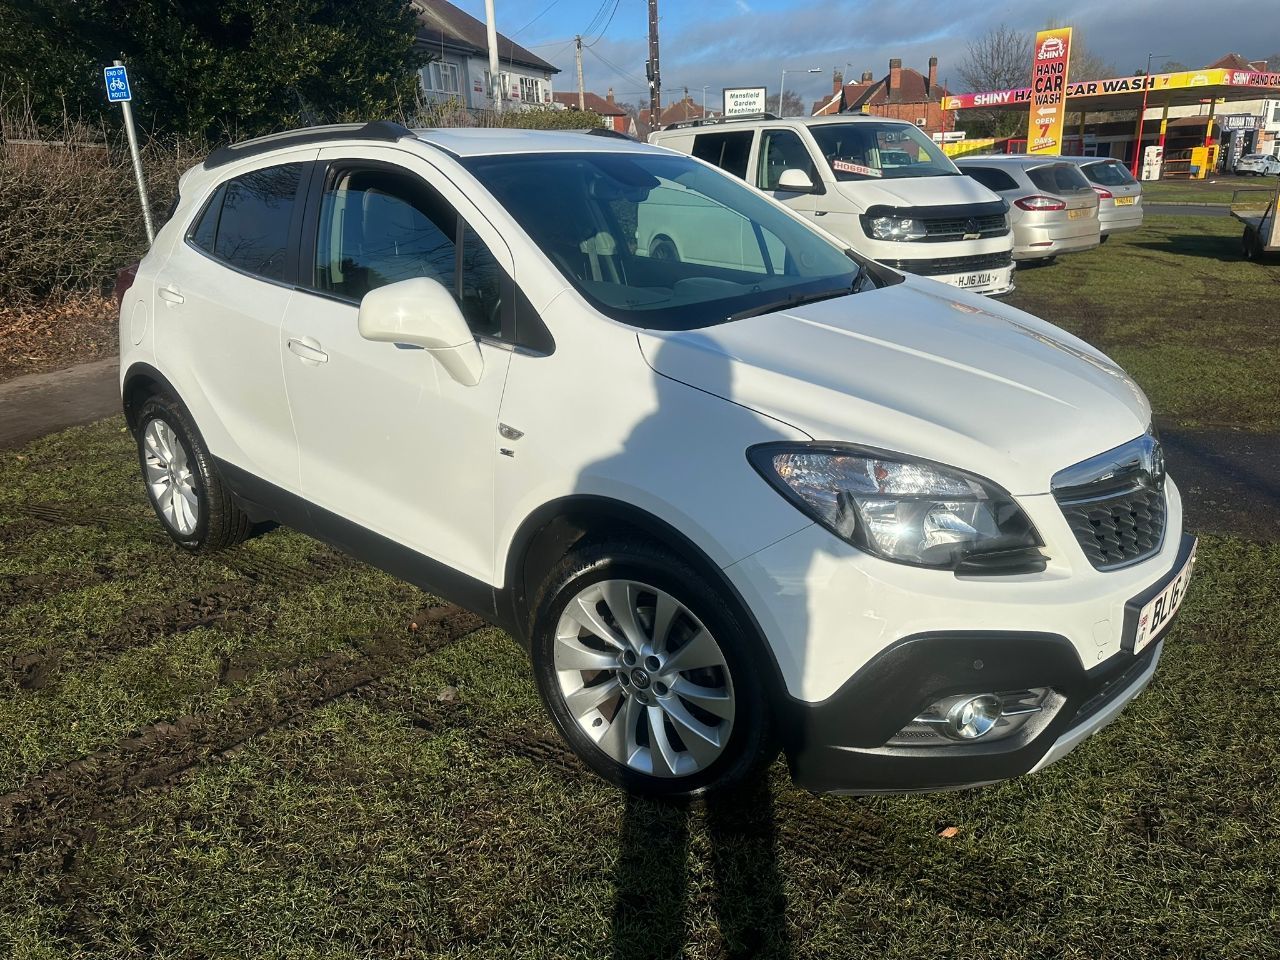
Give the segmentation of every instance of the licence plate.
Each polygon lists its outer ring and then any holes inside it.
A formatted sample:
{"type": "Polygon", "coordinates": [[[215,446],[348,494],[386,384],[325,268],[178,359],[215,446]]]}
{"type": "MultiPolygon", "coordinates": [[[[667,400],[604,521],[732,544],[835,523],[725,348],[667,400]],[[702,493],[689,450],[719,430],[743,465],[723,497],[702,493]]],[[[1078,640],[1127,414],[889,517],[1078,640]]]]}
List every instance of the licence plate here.
{"type": "Polygon", "coordinates": [[[1084,218],[1089,214],[1089,210],[1086,208],[1079,208],[1077,209],[1072,209],[1068,210],[1068,219],[1074,220],[1084,218]]]}
{"type": "Polygon", "coordinates": [[[1124,205],[1132,205],[1136,202],[1134,197],[1115,197],[1115,203],[1117,206],[1124,205]]]}
{"type": "Polygon", "coordinates": [[[1136,631],[1133,641],[1132,652],[1137,655],[1156,638],[1174,617],[1184,598],[1196,559],[1196,545],[1193,545],[1189,555],[1179,571],[1165,585],[1158,594],[1141,607],[1137,618],[1136,631]]]}
{"type": "Polygon", "coordinates": [[[996,275],[991,272],[976,273],[958,276],[954,278],[950,281],[953,285],[962,289],[985,287],[993,285],[996,280],[996,275]]]}

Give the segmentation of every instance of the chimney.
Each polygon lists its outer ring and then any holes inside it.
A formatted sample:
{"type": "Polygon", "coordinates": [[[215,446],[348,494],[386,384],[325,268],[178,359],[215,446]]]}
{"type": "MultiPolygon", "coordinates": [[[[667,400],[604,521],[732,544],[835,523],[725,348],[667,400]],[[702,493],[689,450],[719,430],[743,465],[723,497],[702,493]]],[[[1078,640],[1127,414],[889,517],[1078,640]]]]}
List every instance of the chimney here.
{"type": "Polygon", "coordinates": [[[607,93],[607,102],[612,105],[616,103],[615,102],[614,91],[612,87],[609,87],[607,93]]]}
{"type": "Polygon", "coordinates": [[[862,83],[870,83],[874,81],[873,71],[866,70],[862,73],[861,80],[862,83]]]}
{"type": "Polygon", "coordinates": [[[840,93],[844,84],[842,71],[836,69],[833,73],[833,79],[832,92],[833,96],[840,93]]]}
{"type": "Polygon", "coordinates": [[[927,94],[931,97],[935,95],[937,84],[937,78],[938,58],[935,56],[930,56],[928,63],[928,71],[927,94]]]}
{"type": "Polygon", "coordinates": [[[892,58],[889,63],[888,98],[891,100],[895,99],[901,90],[902,62],[900,58],[892,58]]]}

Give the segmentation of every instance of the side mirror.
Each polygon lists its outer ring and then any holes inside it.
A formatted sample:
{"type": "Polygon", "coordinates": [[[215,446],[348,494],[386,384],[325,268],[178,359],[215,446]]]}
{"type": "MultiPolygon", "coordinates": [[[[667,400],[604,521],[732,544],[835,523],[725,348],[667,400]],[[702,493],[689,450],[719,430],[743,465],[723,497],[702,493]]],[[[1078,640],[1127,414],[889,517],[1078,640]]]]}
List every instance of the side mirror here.
{"type": "Polygon", "coordinates": [[[358,316],[358,328],[362,337],[371,341],[408,344],[427,349],[456,381],[466,386],[477,385],[483,369],[483,355],[458,305],[446,287],[434,279],[419,277],[394,283],[371,290],[361,300],[358,316]]]}
{"type": "Polygon", "coordinates": [[[788,168],[783,171],[777,183],[777,190],[796,193],[816,193],[816,188],[809,176],[805,171],[798,168],[788,168]]]}

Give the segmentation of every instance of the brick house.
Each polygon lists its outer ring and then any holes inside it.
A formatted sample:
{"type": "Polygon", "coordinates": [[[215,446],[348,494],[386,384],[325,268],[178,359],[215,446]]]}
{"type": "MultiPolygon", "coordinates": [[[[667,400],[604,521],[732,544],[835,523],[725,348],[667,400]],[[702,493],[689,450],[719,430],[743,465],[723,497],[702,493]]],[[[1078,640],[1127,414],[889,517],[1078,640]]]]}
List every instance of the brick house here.
{"type": "Polygon", "coordinates": [[[631,126],[630,133],[643,141],[653,129],[660,129],[677,122],[719,116],[719,112],[712,110],[704,111],[701,105],[695,102],[687,92],[682,98],[670,104],[662,110],[656,128],[651,122],[651,111],[647,108],[640,110],[638,118],[631,126]]]}
{"type": "Polygon", "coordinates": [[[954,120],[942,109],[941,100],[949,93],[937,80],[938,58],[930,56],[927,75],[903,66],[899,58],[890,59],[888,74],[876,80],[870,71],[864,72],[857,83],[845,83],[841,71],[834,72],[831,96],[815,103],[812,110],[813,115],[830,115],[842,113],[865,113],[913,122],[930,134],[954,128],[954,120]]]}
{"type": "MultiPolygon", "coordinates": [[[[609,88],[607,95],[603,97],[591,92],[584,92],[585,109],[599,115],[604,126],[617,132],[625,133],[629,131],[630,119],[627,113],[616,103],[613,89],[609,88]]],[[[553,93],[553,102],[567,110],[580,110],[579,97],[576,91],[571,93],[553,93]]]]}

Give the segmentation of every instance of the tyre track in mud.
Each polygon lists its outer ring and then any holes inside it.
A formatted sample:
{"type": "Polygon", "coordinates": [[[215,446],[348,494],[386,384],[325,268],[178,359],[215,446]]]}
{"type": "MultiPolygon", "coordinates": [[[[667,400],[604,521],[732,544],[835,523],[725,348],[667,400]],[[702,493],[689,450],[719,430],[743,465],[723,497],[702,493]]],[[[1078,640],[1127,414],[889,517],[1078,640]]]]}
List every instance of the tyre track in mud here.
{"type": "MultiPolygon", "coordinates": [[[[430,608],[418,617],[419,629],[400,635],[379,633],[306,664],[278,671],[272,688],[242,695],[214,710],[148,726],[116,744],[37,777],[0,798],[0,865],[38,848],[47,855],[62,850],[56,858],[68,862],[65,853],[96,834],[92,824],[144,791],[170,785],[198,764],[235,751],[253,738],[301,719],[310,712],[383,677],[397,667],[434,652],[485,625],[482,619],[455,606],[430,608]]],[[[135,818],[147,815],[144,810],[135,812],[135,818]]]]}
{"type": "MultiPolygon", "coordinates": [[[[0,658],[0,678],[9,677],[17,688],[30,691],[43,689],[54,679],[64,662],[73,660],[79,664],[105,659],[163,636],[172,636],[200,628],[220,626],[257,616],[263,629],[269,629],[275,615],[261,606],[274,592],[304,589],[358,567],[355,563],[332,553],[319,552],[303,564],[291,564],[244,550],[228,552],[222,559],[225,566],[244,579],[224,582],[166,606],[143,605],[126,610],[113,628],[88,638],[86,646],[73,649],[57,644],[0,658]]],[[[98,564],[93,575],[68,573],[69,579],[50,586],[44,598],[93,585],[115,578],[109,567],[98,564]]],[[[233,682],[248,672],[247,668],[226,663],[222,667],[220,682],[233,682]]],[[[0,601],[6,597],[6,585],[0,580],[0,601]]],[[[12,595],[29,599],[10,587],[12,595]]]]}

